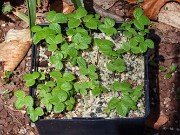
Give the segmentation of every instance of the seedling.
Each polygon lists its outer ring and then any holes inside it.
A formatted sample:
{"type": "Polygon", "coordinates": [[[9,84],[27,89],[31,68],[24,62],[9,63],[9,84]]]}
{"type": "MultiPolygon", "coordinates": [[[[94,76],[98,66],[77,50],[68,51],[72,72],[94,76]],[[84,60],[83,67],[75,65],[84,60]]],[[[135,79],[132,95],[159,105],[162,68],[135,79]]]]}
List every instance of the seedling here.
{"type": "Polygon", "coordinates": [[[159,68],[161,72],[165,72],[166,71],[166,67],[164,66],[160,66],[160,68],[159,68]]]}
{"type": "Polygon", "coordinates": [[[176,66],[173,62],[170,67],[170,72],[175,72],[177,69],[177,64],[176,66]]]}
{"type": "Polygon", "coordinates": [[[24,78],[26,86],[32,86],[37,88],[35,96],[36,100],[36,108],[34,108],[34,103],[31,96],[26,96],[23,91],[17,91],[15,94],[17,98],[15,105],[16,109],[21,109],[26,108],[29,115],[33,122],[38,120],[39,116],[42,116],[52,112],[55,113],[64,113],[73,110],[76,102],[75,95],[80,94],[83,96],[90,92],[95,98],[104,92],[112,91],[121,93],[122,97],[113,97],[108,104],[107,110],[112,110],[116,109],[117,113],[122,116],[126,116],[131,109],[135,110],[137,102],[142,95],[143,86],[138,86],[134,88],[126,81],[122,82],[116,81],[110,85],[110,89],[103,86],[100,81],[101,79],[98,73],[98,68],[95,64],[89,63],[81,56],[82,52],[91,50],[93,46],[97,46],[99,50],[99,53],[108,58],[110,62],[105,63],[107,69],[114,73],[120,73],[126,71],[126,64],[121,55],[127,52],[136,54],[145,53],[148,48],[153,48],[154,44],[151,39],[146,39],[145,35],[149,32],[146,26],[150,23],[149,19],[145,16],[140,8],[135,9],[134,14],[135,19],[131,21],[122,24],[121,29],[125,36],[128,37],[128,42],[122,44],[121,48],[117,49],[113,42],[106,39],[94,38],[93,33],[94,30],[98,30],[108,36],[112,36],[117,34],[117,31],[115,27],[115,21],[106,17],[102,22],[99,14],[88,14],[85,8],[79,7],[75,12],[67,15],[53,11],[48,12],[46,18],[50,25],[44,27],[36,26],[32,27],[31,31],[34,33],[33,39],[33,43],[37,44],[42,41],[46,42],[48,50],[52,52],[52,54],[49,59],[50,63],[53,68],[53,70],[48,73],[35,72],[24,75],[24,78]],[[80,75],[88,79],[84,81],[80,80],[78,76],[72,72],[66,70],[66,65],[69,61],[73,67],[78,67],[80,75]],[[67,29],[61,27],[61,24],[67,24],[67,29]]]}
{"type": "Polygon", "coordinates": [[[108,104],[108,108],[109,110],[113,110],[116,109],[117,113],[122,116],[125,117],[131,108],[133,110],[137,108],[136,105],[136,104],[138,100],[142,95],[142,91],[143,87],[141,86],[140,85],[133,89],[132,89],[130,84],[127,82],[121,82],[123,83],[118,82],[114,82],[111,87],[113,91],[114,90],[117,91],[121,91],[123,94],[122,98],[115,97],[111,99],[109,103],[108,104]]]}
{"type": "Polygon", "coordinates": [[[121,26],[121,29],[125,32],[123,32],[126,37],[128,37],[128,42],[122,44],[122,48],[127,52],[130,50],[131,52],[135,54],[144,53],[146,52],[148,48],[154,48],[154,44],[152,40],[148,39],[146,39],[146,34],[150,32],[148,31],[150,30],[146,29],[146,26],[150,24],[150,20],[143,14],[143,10],[140,8],[136,8],[133,13],[134,17],[135,17],[132,21],[123,23],[121,26]]]}
{"type": "Polygon", "coordinates": [[[170,79],[171,78],[173,73],[177,70],[177,65],[176,65],[173,63],[172,63],[169,69],[170,71],[169,72],[165,74],[165,78],[168,79],[170,79]]]}

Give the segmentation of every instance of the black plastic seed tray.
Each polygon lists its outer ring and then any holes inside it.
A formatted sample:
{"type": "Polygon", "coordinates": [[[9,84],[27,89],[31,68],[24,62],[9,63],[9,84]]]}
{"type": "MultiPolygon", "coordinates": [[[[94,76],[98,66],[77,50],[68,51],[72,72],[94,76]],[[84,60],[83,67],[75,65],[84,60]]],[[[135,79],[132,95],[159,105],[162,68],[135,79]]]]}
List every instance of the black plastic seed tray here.
{"type": "MultiPolygon", "coordinates": [[[[51,119],[45,120],[47,119],[41,119],[37,122],[35,123],[39,132],[40,135],[142,135],[144,134],[144,130],[145,122],[149,113],[150,110],[149,105],[150,107],[149,100],[149,88],[148,67],[148,56],[147,53],[144,57],[145,75],[144,73],[145,78],[144,82],[145,100],[145,115],[144,117],[134,118],[118,118],[114,119],[94,118],[83,118],[63,119],[51,119]]],[[[37,69],[37,63],[36,65],[37,58],[36,53],[37,55],[37,46],[33,44],[32,49],[32,60],[31,71],[37,69]]],[[[33,97],[35,88],[30,88],[30,93],[33,97]]]]}

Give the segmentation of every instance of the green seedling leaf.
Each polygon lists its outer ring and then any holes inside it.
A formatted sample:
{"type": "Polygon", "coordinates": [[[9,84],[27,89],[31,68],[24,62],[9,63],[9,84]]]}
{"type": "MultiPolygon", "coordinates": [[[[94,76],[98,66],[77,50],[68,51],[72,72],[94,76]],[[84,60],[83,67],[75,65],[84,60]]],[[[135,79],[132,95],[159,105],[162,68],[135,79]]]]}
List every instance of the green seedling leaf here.
{"type": "Polygon", "coordinates": [[[159,68],[161,72],[165,72],[166,71],[166,67],[164,66],[160,66],[159,68]]]}
{"type": "Polygon", "coordinates": [[[86,27],[90,29],[95,29],[96,30],[98,26],[98,20],[94,18],[91,19],[87,22],[85,24],[86,27]]]}
{"type": "Polygon", "coordinates": [[[15,102],[15,108],[18,109],[22,109],[25,105],[24,98],[18,98],[15,102]]]}
{"type": "Polygon", "coordinates": [[[45,90],[46,92],[50,92],[50,90],[48,86],[44,84],[38,84],[37,89],[40,90],[45,90]]]}
{"type": "Polygon", "coordinates": [[[117,32],[117,30],[113,27],[108,28],[110,27],[107,28],[104,24],[101,25],[99,25],[99,30],[103,33],[104,33],[109,36],[115,35],[117,32]]]}
{"type": "Polygon", "coordinates": [[[170,67],[170,71],[173,72],[175,72],[177,69],[177,64],[176,66],[173,62],[170,67]]]}
{"type": "Polygon", "coordinates": [[[34,101],[32,97],[30,96],[26,96],[24,99],[24,100],[26,107],[32,107],[34,103],[34,101]]]}
{"type": "Polygon", "coordinates": [[[61,84],[61,89],[67,91],[71,90],[72,88],[72,87],[71,83],[67,82],[63,82],[65,83],[61,84]]]}
{"type": "Polygon", "coordinates": [[[122,103],[124,102],[119,102],[116,108],[117,113],[122,116],[125,117],[129,111],[129,107],[124,104],[122,103]]]}
{"type": "Polygon", "coordinates": [[[48,45],[48,51],[52,51],[53,52],[57,50],[57,45],[55,44],[52,44],[48,45]]]}
{"type": "Polygon", "coordinates": [[[33,26],[31,29],[31,31],[35,33],[43,30],[41,27],[42,26],[35,25],[37,26],[33,26]]]}
{"type": "Polygon", "coordinates": [[[87,90],[85,89],[80,89],[79,91],[81,95],[87,95],[87,90]]]}
{"type": "Polygon", "coordinates": [[[121,102],[126,106],[130,108],[136,106],[136,102],[133,101],[129,95],[124,95],[122,99],[121,98],[122,101],[121,102]]]}
{"type": "Polygon", "coordinates": [[[110,41],[105,39],[101,39],[95,38],[94,41],[95,45],[98,46],[100,51],[106,55],[111,56],[113,51],[112,50],[112,49],[114,46],[113,42],[110,41]]]}
{"type": "Polygon", "coordinates": [[[68,104],[70,105],[66,106],[66,110],[69,111],[71,111],[72,110],[74,106],[72,104],[68,104]]]}
{"type": "Polygon", "coordinates": [[[61,78],[62,76],[61,72],[57,70],[53,70],[55,71],[51,71],[50,74],[50,75],[53,79],[58,80],[58,78],[61,78]]]}
{"type": "Polygon", "coordinates": [[[131,99],[135,102],[139,101],[138,100],[142,95],[143,86],[142,85],[138,85],[133,91],[130,95],[131,99]]]}
{"type": "Polygon", "coordinates": [[[63,102],[67,100],[68,96],[67,92],[65,90],[53,89],[52,93],[53,97],[58,97],[59,101],[59,102],[63,102]]]}
{"type": "Polygon", "coordinates": [[[138,20],[134,20],[134,24],[138,30],[144,30],[144,25],[139,22],[138,20]]]}
{"type": "Polygon", "coordinates": [[[38,120],[38,115],[35,113],[34,108],[29,109],[28,107],[27,112],[28,113],[30,118],[32,122],[34,122],[38,120]]]}
{"type": "Polygon", "coordinates": [[[78,66],[81,68],[87,68],[86,63],[86,62],[82,57],[78,57],[77,60],[78,66]]]}
{"type": "Polygon", "coordinates": [[[40,107],[38,107],[34,110],[36,115],[40,116],[44,115],[44,112],[42,108],[40,107]]]}
{"type": "Polygon", "coordinates": [[[143,10],[140,8],[135,8],[134,12],[133,13],[134,17],[137,19],[139,19],[143,14],[143,10]]]}
{"type": "Polygon", "coordinates": [[[112,27],[115,25],[115,21],[112,19],[107,17],[104,19],[104,23],[107,28],[112,27]]]}
{"type": "Polygon", "coordinates": [[[86,16],[87,15],[87,11],[84,9],[86,8],[80,7],[76,10],[75,15],[74,17],[78,19],[82,19],[81,18],[86,16]]]}
{"type": "Polygon", "coordinates": [[[123,34],[124,35],[129,38],[130,38],[134,35],[132,33],[128,31],[124,31],[123,34]]]}
{"type": "Polygon", "coordinates": [[[125,51],[129,51],[130,49],[130,44],[127,42],[122,43],[122,47],[121,45],[122,49],[124,49],[125,51]]]}
{"type": "Polygon", "coordinates": [[[21,90],[18,90],[14,92],[14,93],[17,99],[18,98],[24,98],[25,96],[25,92],[21,90]]]}
{"type": "Polygon", "coordinates": [[[32,75],[30,74],[25,74],[23,77],[24,80],[26,81],[32,79],[32,75]]]}
{"type": "Polygon", "coordinates": [[[87,22],[91,20],[94,16],[95,15],[89,14],[91,15],[86,15],[85,18],[84,16],[82,20],[85,22],[87,22]]]}
{"type": "Polygon", "coordinates": [[[118,103],[121,101],[117,98],[115,97],[111,99],[108,104],[108,108],[111,110],[116,108],[118,105],[118,103]]]}
{"type": "Polygon", "coordinates": [[[138,54],[141,53],[141,48],[136,46],[131,46],[131,50],[134,54],[138,54]]]}
{"type": "Polygon", "coordinates": [[[145,25],[149,25],[150,23],[150,21],[148,17],[144,15],[140,16],[141,17],[137,20],[142,24],[145,25]]]}
{"type": "Polygon", "coordinates": [[[59,44],[63,42],[63,39],[62,34],[59,34],[55,36],[55,40],[54,38],[56,44],[59,44]]]}
{"type": "Polygon", "coordinates": [[[170,79],[172,77],[172,73],[166,73],[165,76],[166,79],[170,79]]]}
{"type": "Polygon", "coordinates": [[[93,96],[99,96],[100,93],[101,95],[102,90],[101,92],[101,88],[97,87],[93,89],[92,92],[93,96]]]}
{"type": "Polygon", "coordinates": [[[47,14],[46,18],[49,22],[53,22],[55,20],[56,12],[54,11],[49,11],[47,14]]]}
{"type": "Polygon", "coordinates": [[[113,71],[122,72],[126,70],[124,69],[126,69],[124,60],[120,58],[113,60],[109,63],[107,65],[108,70],[113,71]]]}
{"type": "Polygon", "coordinates": [[[55,21],[53,22],[58,23],[67,23],[67,16],[65,14],[61,13],[57,13],[55,17],[56,17],[55,21]]]}
{"type": "Polygon", "coordinates": [[[75,79],[76,79],[74,75],[70,72],[65,72],[63,75],[63,79],[68,82],[73,81],[75,79]]]}
{"type": "Polygon", "coordinates": [[[152,40],[148,39],[147,40],[146,38],[145,43],[149,48],[154,48],[154,42],[152,40]]]}
{"type": "Polygon", "coordinates": [[[51,87],[51,88],[55,86],[56,85],[55,82],[51,81],[47,81],[49,82],[46,82],[46,86],[51,87]]]}
{"type": "Polygon", "coordinates": [[[144,42],[144,37],[141,35],[137,35],[133,38],[136,42],[140,43],[144,42]]]}
{"type": "Polygon", "coordinates": [[[75,46],[77,50],[78,49],[86,49],[89,47],[87,45],[91,43],[91,37],[87,35],[84,35],[80,33],[78,33],[72,37],[72,41],[77,44],[79,45],[75,46]],[[81,47],[78,47],[79,46],[81,47]]]}
{"type": "Polygon", "coordinates": [[[143,43],[141,43],[139,44],[139,48],[142,53],[146,52],[147,50],[148,49],[146,44],[145,43],[144,41],[143,43]]]}
{"type": "Polygon", "coordinates": [[[63,67],[63,65],[61,61],[63,57],[63,56],[62,52],[58,51],[59,52],[55,52],[57,53],[55,54],[50,57],[50,61],[52,65],[53,64],[57,69],[61,70],[63,67]]]}
{"type": "Polygon", "coordinates": [[[35,80],[31,79],[32,80],[27,80],[25,84],[25,85],[29,87],[34,85],[35,84],[35,80]]]}
{"type": "Polygon", "coordinates": [[[77,49],[76,49],[73,47],[69,47],[68,51],[68,55],[71,57],[77,57],[78,53],[77,49]]]}
{"type": "Polygon", "coordinates": [[[125,82],[121,82],[119,88],[120,86],[120,90],[123,92],[132,92],[131,85],[130,83],[123,81],[125,82]]]}
{"type": "Polygon", "coordinates": [[[120,91],[121,87],[121,83],[117,81],[116,81],[112,84],[111,84],[110,88],[114,91],[120,91]]]}
{"type": "Polygon", "coordinates": [[[38,72],[33,72],[32,74],[32,78],[35,79],[39,78],[40,77],[40,73],[38,72]]]}
{"type": "Polygon", "coordinates": [[[41,72],[40,71],[40,75],[39,80],[45,80],[45,73],[41,72]]]}
{"type": "Polygon", "coordinates": [[[50,11],[49,13],[48,11],[46,18],[49,22],[54,23],[66,23],[67,22],[67,18],[65,14],[61,13],[57,13],[54,11],[50,11]]]}
{"type": "Polygon", "coordinates": [[[59,24],[57,23],[50,23],[49,26],[49,28],[55,31],[56,33],[61,34],[61,28],[59,24]]]}
{"type": "Polygon", "coordinates": [[[138,41],[134,38],[131,38],[129,41],[130,46],[132,47],[136,47],[138,45],[138,41]]]}
{"type": "Polygon", "coordinates": [[[34,122],[38,120],[39,116],[42,116],[44,113],[42,108],[38,107],[35,109],[31,107],[27,109],[27,112],[30,116],[30,120],[31,118],[32,122],[34,122]]]}
{"type": "Polygon", "coordinates": [[[80,24],[80,20],[79,19],[71,18],[68,22],[68,26],[70,29],[75,28],[77,28],[80,24]]]}
{"type": "Polygon", "coordinates": [[[71,104],[75,104],[75,99],[72,97],[70,97],[70,100],[69,100],[71,104]]]}
{"type": "Polygon", "coordinates": [[[64,103],[59,103],[55,105],[54,108],[54,113],[60,113],[64,111],[65,107],[64,103]]]}
{"type": "Polygon", "coordinates": [[[5,15],[6,14],[12,11],[13,9],[13,8],[10,3],[11,2],[9,2],[5,3],[2,7],[2,11],[5,15]]]}

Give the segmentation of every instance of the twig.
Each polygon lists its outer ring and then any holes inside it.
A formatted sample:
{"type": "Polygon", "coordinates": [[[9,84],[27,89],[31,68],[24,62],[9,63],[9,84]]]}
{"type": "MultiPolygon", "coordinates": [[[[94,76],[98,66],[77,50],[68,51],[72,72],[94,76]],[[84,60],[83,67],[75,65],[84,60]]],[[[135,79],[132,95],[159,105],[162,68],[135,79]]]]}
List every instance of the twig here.
{"type": "Polygon", "coordinates": [[[115,20],[116,20],[116,22],[120,23],[124,22],[124,19],[120,16],[111,12],[112,11],[108,11],[100,7],[100,6],[96,4],[95,3],[93,7],[96,13],[97,12],[98,13],[102,16],[107,16],[115,20]]]}
{"type": "Polygon", "coordinates": [[[166,60],[172,59],[175,58],[180,58],[180,54],[178,55],[173,55],[165,57],[163,58],[166,60]]]}

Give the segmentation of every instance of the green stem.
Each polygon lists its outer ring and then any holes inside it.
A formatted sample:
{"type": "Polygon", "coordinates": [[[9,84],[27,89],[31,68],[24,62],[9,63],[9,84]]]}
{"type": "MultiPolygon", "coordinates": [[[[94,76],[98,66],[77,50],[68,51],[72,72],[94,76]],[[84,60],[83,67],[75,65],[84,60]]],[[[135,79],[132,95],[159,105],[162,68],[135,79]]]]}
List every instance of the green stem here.
{"type": "Polygon", "coordinates": [[[36,19],[36,0],[26,0],[27,7],[28,9],[29,23],[30,29],[35,25],[36,19]]]}

